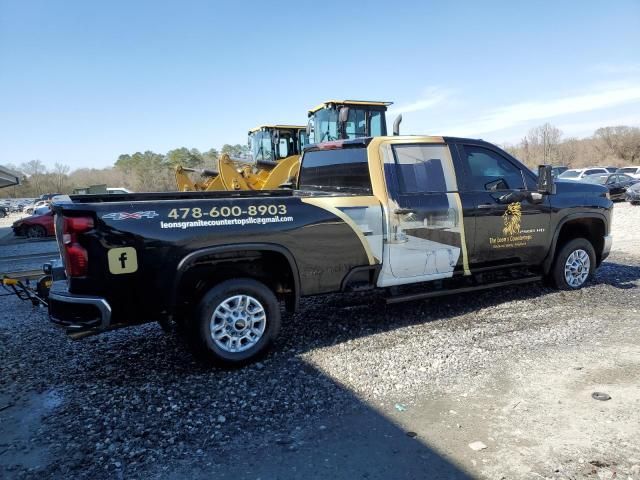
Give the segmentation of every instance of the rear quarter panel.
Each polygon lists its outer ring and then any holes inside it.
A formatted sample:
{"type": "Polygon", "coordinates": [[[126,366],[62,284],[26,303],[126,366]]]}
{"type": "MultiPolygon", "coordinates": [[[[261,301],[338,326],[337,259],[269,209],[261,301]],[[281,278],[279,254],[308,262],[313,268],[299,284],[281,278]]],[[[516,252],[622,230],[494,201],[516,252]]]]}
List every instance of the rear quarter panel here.
{"type": "Polygon", "coordinates": [[[102,295],[111,302],[114,309],[114,317],[127,314],[126,323],[142,322],[171,308],[170,301],[178,264],[190,253],[214,246],[254,243],[270,243],[284,247],[292,254],[299,272],[302,296],[337,291],[345,275],[354,267],[371,263],[362,244],[351,227],[328,210],[303,202],[300,196],[268,198],[191,199],[141,202],[111,202],[87,204],[71,204],[58,208],[66,215],[92,214],[96,227],[82,237],[81,242],[89,252],[89,274],[87,278],[70,280],[70,292],[80,294],[102,295]],[[137,268],[135,272],[122,274],[111,270],[108,260],[108,252],[114,248],[134,247],[137,257],[137,268]]]}

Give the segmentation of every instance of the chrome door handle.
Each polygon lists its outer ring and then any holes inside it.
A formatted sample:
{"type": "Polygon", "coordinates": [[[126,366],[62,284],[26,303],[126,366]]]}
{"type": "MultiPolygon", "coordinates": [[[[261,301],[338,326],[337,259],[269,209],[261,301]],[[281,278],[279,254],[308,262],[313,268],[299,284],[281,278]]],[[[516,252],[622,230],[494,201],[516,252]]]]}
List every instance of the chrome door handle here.
{"type": "Polygon", "coordinates": [[[480,209],[491,209],[495,207],[496,207],[496,205],[491,203],[484,203],[486,204],[481,204],[477,205],[477,208],[480,209]]]}

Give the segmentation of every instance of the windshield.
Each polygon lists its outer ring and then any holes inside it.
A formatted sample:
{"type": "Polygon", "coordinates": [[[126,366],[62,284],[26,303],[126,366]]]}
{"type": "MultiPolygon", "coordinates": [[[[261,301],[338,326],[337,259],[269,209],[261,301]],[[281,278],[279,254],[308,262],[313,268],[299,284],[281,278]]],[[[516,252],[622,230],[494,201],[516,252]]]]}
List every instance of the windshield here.
{"type": "Polygon", "coordinates": [[[338,138],[338,112],[334,109],[327,109],[325,108],[314,113],[313,116],[314,121],[313,130],[311,137],[311,143],[318,143],[337,140],[338,138]]]}
{"type": "Polygon", "coordinates": [[[567,170],[559,175],[558,178],[575,178],[579,176],[580,172],[575,170],[567,170]]]}
{"type": "Polygon", "coordinates": [[[608,179],[608,175],[590,175],[585,178],[586,181],[592,183],[600,184],[604,185],[608,179]]]}
{"type": "Polygon", "coordinates": [[[616,171],[619,173],[636,173],[637,167],[624,167],[626,168],[621,168],[616,171]]]}
{"type": "Polygon", "coordinates": [[[267,131],[258,131],[250,134],[251,152],[253,158],[256,162],[265,160],[274,161],[274,155],[271,134],[267,131]]]}

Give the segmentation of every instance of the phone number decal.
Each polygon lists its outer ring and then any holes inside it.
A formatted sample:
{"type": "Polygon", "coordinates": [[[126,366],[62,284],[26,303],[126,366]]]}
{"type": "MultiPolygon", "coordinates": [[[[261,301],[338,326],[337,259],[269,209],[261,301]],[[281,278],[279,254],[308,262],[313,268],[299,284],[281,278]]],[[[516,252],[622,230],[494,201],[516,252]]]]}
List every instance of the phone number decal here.
{"type": "Polygon", "coordinates": [[[244,215],[252,216],[285,215],[287,212],[287,206],[282,204],[276,205],[260,205],[256,206],[252,205],[245,208],[238,206],[227,206],[219,207],[215,206],[208,210],[197,207],[191,208],[175,208],[169,211],[168,217],[176,220],[181,219],[197,219],[205,217],[214,218],[240,217],[244,215]]]}

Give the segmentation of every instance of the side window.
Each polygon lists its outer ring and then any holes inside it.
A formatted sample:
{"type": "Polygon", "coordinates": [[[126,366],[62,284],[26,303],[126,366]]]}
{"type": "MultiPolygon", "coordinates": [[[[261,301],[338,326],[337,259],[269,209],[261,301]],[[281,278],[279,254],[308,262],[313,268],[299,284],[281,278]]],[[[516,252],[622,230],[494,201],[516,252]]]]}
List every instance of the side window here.
{"type": "Polygon", "coordinates": [[[447,147],[443,145],[398,145],[393,147],[398,175],[400,183],[400,188],[403,193],[434,192],[444,192],[448,191],[445,178],[445,167],[444,160],[447,153],[447,147]]]}
{"type": "Polygon", "coordinates": [[[462,150],[462,156],[463,168],[467,171],[464,180],[466,189],[476,191],[492,191],[524,189],[522,172],[519,168],[504,157],[493,151],[482,147],[465,145],[462,150]]]}
{"type": "Polygon", "coordinates": [[[370,114],[370,133],[369,131],[370,136],[381,136],[382,134],[381,116],[381,112],[377,111],[371,111],[370,114]]]}

